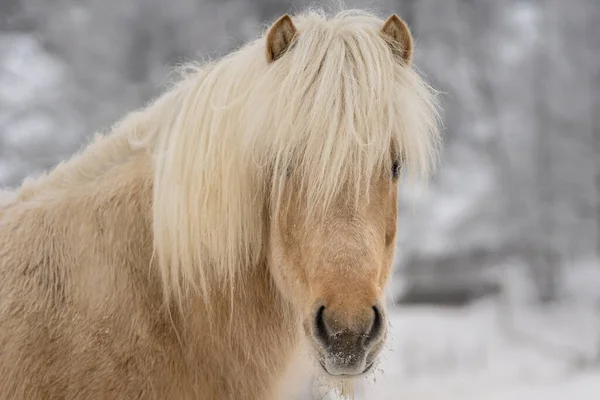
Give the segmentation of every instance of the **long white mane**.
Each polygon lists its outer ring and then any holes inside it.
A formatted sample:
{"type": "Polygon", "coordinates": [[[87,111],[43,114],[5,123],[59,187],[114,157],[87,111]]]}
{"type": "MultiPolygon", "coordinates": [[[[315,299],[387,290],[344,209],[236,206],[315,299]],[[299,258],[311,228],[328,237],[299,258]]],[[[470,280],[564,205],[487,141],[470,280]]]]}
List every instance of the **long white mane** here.
{"type": "Polygon", "coordinates": [[[177,296],[193,286],[207,293],[221,283],[231,282],[236,275],[257,261],[263,240],[264,208],[269,196],[279,191],[290,168],[301,178],[303,189],[309,201],[309,212],[317,212],[327,206],[343,186],[357,195],[365,191],[376,170],[390,165],[390,146],[396,146],[403,153],[405,170],[416,176],[428,176],[435,159],[438,140],[438,115],[434,92],[412,68],[402,64],[394,55],[379,33],[384,21],[366,12],[349,10],[328,18],[321,11],[311,11],[293,18],[299,33],[297,42],[284,56],[272,63],[266,63],[264,35],[222,59],[200,66],[187,66],[183,79],[152,105],[135,116],[131,136],[139,142],[145,142],[154,155],[154,236],[156,253],[167,293],[177,296]],[[138,120],[152,121],[152,132],[141,132],[135,127],[138,120]]]}

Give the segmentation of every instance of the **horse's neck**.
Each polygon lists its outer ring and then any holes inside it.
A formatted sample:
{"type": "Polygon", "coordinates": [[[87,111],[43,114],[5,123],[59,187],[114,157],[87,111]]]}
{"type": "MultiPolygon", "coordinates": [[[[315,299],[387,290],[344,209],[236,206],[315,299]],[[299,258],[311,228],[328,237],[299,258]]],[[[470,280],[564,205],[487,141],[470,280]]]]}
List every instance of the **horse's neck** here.
{"type": "Polygon", "coordinates": [[[117,321],[128,321],[134,313],[138,322],[147,321],[146,329],[149,336],[159,338],[165,347],[165,354],[174,354],[173,363],[177,365],[186,360],[179,372],[183,383],[189,385],[190,381],[199,387],[211,387],[225,373],[245,374],[247,378],[239,379],[240,385],[252,381],[255,388],[242,387],[232,388],[232,393],[261,393],[283,371],[298,340],[298,325],[290,307],[275,289],[266,263],[245,269],[244,276],[238,276],[230,290],[218,291],[210,303],[216,323],[211,324],[199,298],[189,297],[184,313],[160,317],[156,310],[164,310],[162,287],[158,270],[153,260],[152,207],[152,160],[145,152],[132,150],[119,138],[108,137],[47,176],[31,183],[16,194],[18,198],[11,207],[21,207],[20,211],[36,211],[9,213],[5,232],[17,232],[17,238],[0,233],[0,242],[13,243],[15,252],[14,265],[30,265],[32,257],[51,260],[62,272],[56,275],[50,267],[36,270],[44,275],[40,281],[49,282],[65,276],[68,281],[47,285],[64,289],[66,293],[55,293],[56,298],[69,297],[93,324],[102,324],[107,314],[117,321]],[[24,253],[17,248],[20,243],[33,243],[24,253]],[[110,156],[104,151],[118,150],[110,156]]]}
{"type": "Polygon", "coordinates": [[[8,207],[9,204],[12,204],[16,197],[15,193],[7,191],[0,189],[0,216],[2,215],[2,211],[3,209],[8,207]]]}
{"type": "Polygon", "coordinates": [[[192,371],[204,371],[205,376],[198,379],[207,379],[200,386],[211,385],[210,381],[217,381],[220,377],[218,372],[213,376],[211,371],[229,371],[237,377],[231,383],[231,396],[235,393],[253,393],[261,398],[272,398],[272,394],[265,393],[263,389],[273,386],[284,374],[294,356],[294,351],[298,346],[300,334],[299,325],[291,307],[275,289],[266,265],[262,264],[247,270],[246,274],[237,278],[231,290],[227,289],[221,291],[209,301],[208,310],[203,304],[204,300],[191,298],[181,319],[177,324],[181,329],[186,351],[188,369],[192,371]]]}

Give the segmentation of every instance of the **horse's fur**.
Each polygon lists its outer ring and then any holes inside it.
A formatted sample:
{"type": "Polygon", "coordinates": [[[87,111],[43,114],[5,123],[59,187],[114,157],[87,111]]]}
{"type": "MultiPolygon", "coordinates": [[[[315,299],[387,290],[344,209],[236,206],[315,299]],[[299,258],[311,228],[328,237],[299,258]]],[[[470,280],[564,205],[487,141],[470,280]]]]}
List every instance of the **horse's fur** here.
{"type": "MultiPolygon", "coordinates": [[[[427,176],[436,149],[437,119],[433,93],[411,67],[412,40],[406,27],[395,22],[383,30],[384,21],[364,12],[343,12],[329,19],[314,11],[275,23],[267,33],[234,53],[207,65],[189,68],[182,80],[148,107],[125,117],[107,136],[100,136],[80,154],[39,179],[28,181],[0,205],[0,399],[84,398],[257,399],[274,398],[273,390],[303,337],[313,340],[314,305],[327,305],[327,330],[345,332],[371,329],[373,305],[379,305],[390,268],[395,239],[397,188],[390,170],[401,157],[407,169],[427,176]]],[[[315,343],[311,343],[329,373],[346,368],[315,343]]],[[[384,338],[379,337],[356,369],[374,360],[384,338]]]]}
{"type": "Polygon", "coordinates": [[[15,196],[16,197],[14,193],[10,191],[0,189],[0,207],[6,206],[7,205],[14,200],[15,196]]]}

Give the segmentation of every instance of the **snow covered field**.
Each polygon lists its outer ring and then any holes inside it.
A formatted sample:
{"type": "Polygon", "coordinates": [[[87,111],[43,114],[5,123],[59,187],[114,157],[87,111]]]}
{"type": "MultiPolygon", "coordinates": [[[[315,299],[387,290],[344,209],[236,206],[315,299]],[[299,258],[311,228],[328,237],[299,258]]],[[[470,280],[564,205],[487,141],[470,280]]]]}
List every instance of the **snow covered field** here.
{"type": "Polygon", "coordinates": [[[600,375],[596,373],[577,376],[567,379],[550,382],[528,383],[521,382],[505,383],[501,385],[477,385],[459,388],[440,385],[436,382],[432,381],[429,388],[413,389],[408,389],[398,382],[381,385],[378,389],[370,391],[365,395],[357,396],[356,399],[398,400],[430,400],[445,399],[452,400],[456,399],[467,400],[552,400],[597,400],[600,392],[600,375]]]}
{"type": "Polygon", "coordinates": [[[513,325],[520,335],[510,335],[502,326],[508,322],[500,317],[498,304],[489,300],[465,309],[415,308],[392,311],[390,318],[391,337],[380,366],[371,381],[356,386],[355,400],[395,400],[458,399],[464,400],[529,399],[565,399],[590,400],[600,398],[600,365],[581,370],[572,365],[572,358],[582,354],[592,357],[593,349],[597,348],[600,329],[592,309],[582,304],[569,304],[546,312],[515,313],[513,325]],[[526,335],[529,339],[521,339],[526,335]]]}

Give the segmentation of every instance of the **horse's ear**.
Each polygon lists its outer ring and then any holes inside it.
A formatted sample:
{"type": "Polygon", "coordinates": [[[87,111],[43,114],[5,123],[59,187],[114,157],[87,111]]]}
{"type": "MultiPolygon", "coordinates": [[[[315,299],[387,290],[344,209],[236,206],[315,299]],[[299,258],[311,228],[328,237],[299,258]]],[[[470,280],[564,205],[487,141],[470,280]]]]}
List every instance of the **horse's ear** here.
{"type": "Polygon", "coordinates": [[[281,57],[291,46],[297,34],[297,30],[291,18],[288,14],[285,14],[276,21],[269,29],[266,39],[266,51],[267,61],[270,63],[281,57]]]}
{"type": "Polygon", "coordinates": [[[406,65],[410,65],[412,61],[413,51],[413,40],[409,29],[406,23],[395,14],[390,16],[381,29],[381,33],[388,42],[394,54],[402,59],[406,65]]]}

